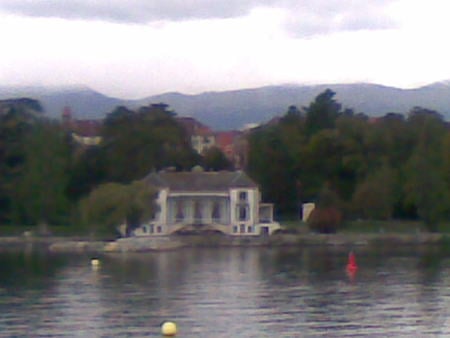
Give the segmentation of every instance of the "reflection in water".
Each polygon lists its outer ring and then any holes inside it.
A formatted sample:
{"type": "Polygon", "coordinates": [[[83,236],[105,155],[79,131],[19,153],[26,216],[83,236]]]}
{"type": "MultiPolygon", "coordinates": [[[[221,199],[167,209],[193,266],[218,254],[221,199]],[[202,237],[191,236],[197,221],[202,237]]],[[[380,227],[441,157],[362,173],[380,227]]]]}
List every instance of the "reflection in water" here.
{"type": "Polygon", "coordinates": [[[371,250],[356,252],[359,270],[350,279],[346,270],[348,251],[332,248],[309,248],[289,250],[247,248],[224,248],[220,249],[187,249],[178,251],[142,254],[121,254],[104,256],[98,269],[91,268],[89,256],[61,256],[35,252],[31,253],[0,254],[0,337],[28,336],[105,337],[160,337],[160,322],[170,319],[177,323],[180,337],[250,337],[369,336],[450,336],[449,319],[450,294],[448,287],[450,280],[449,258],[436,251],[407,248],[395,251],[371,250]]]}

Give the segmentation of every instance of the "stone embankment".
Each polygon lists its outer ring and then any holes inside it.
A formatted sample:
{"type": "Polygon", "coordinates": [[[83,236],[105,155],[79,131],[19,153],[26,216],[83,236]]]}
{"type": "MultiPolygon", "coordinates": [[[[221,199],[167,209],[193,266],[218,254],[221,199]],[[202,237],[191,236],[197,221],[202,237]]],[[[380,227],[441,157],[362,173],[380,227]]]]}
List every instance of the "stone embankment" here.
{"type": "Polygon", "coordinates": [[[335,234],[331,235],[309,234],[279,234],[268,237],[233,237],[221,235],[204,236],[198,235],[190,236],[133,237],[120,239],[113,241],[96,241],[84,239],[57,237],[0,237],[0,249],[15,248],[21,248],[25,246],[34,246],[47,248],[50,252],[91,252],[95,253],[108,252],[136,252],[173,250],[184,247],[246,247],[250,246],[273,247],[296,247],[319,246],[347,247],[358,246],[393,246],[416,245],[431,245],[441,243],[444,235],[440,234],[420,233],[416,234],[335,234]]]}

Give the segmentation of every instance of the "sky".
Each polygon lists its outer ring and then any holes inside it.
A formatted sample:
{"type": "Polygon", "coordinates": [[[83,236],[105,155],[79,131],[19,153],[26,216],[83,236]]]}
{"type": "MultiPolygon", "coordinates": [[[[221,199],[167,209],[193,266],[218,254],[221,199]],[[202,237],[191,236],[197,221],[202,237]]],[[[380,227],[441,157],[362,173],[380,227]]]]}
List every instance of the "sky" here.
{"type": "Polygon", "coordinates": [[[450,79],[450,46],[447,35],[450,30],[450,1],[444,0],[155,0],[0,0],[0,86],[28,86],[33,85],[56,86],[84,85],[110,96],[131,99],[168,92],[181,92],[187,94],[285,84],[323,84],[365,82],[405,88],[412,88],[450,79]]]}

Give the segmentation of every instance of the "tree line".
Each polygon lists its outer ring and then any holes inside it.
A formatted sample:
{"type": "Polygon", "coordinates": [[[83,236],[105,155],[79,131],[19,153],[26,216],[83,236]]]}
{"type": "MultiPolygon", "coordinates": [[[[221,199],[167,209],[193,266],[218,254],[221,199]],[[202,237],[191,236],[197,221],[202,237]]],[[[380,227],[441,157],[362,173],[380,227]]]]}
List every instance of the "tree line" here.
{"type": "Polygon", "coordinates": [[[317,96],[309,106],[299,109],[293,106],[277,121],[258,128],[250,136],[248,172],[261,184],[263,195],[273,201],[281,214],[297,212],[301,202],[316,202],[320,207],[333,205],[341,212],[338,218],[383,220],[396,219],[421,219],[430,231],[435,231],[440,221],[450,221],[450,126],[439,113],[422,107],[414,107],[408,114],[388,113],[379,118],[370,118],[364,114],[345,109],[337,102],[333,91],[327,90],[317,96]]]}
{"type": "MultiPolygon", "coordinates": [[[[422,219],[433,231],[441,220],[448,219],[450,214],[450,134],[448,125],[439,113],[415,106],[406,116],[391,113],[375,120],[342,107],[334,98],[335,92],[327,90],[317,96],[309,106],[299,109],[292,105],[281,118],[250,131],[246,137],[249,146],[248,161],[245,170],[260,184],[264,198],[275,204],[278,215],[297,214],[301,203],[315,201],[319,205],[337,207],[344,218],[385,219],[395,218],[422,219]]],[[[134,227],[143,220],[152,216],[154,192],[150,187],[144,187],[141,179],[151,171],[171,167],[177,170],[189,170],[197,164],[209,170],[231,169],[231,164],[218,149],[212,149],[201,157],[192,149],[189,136],[165,104],[156,104],[134,110],[119,106],[105,117],[101,131],[102,142],[97,146],[84,147],[74,142],[70,132],[60,122],[45,117],[39,102],[29,99],[0,102],[0,224],[23,225],[50,224],[89,228],[94,223],[112,228],[122,221],[134,227]]]]}

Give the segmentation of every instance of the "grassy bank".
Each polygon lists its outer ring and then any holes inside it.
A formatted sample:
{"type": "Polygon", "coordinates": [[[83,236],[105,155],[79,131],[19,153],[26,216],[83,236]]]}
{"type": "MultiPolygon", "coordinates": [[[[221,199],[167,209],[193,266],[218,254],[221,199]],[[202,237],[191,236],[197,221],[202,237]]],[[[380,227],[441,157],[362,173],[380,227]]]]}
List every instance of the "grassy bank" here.
{"type": "MultiPolygon", "coordinates": [[[[384,233],[389,234],[414,234],[427,232],[425,225],[419,221],[392,220],[388,221],[368,220],[359,220],[355,221],[349,221],[344,223],[337,233],[348,234],[380,234],[384,233]]],[[[308,233],[310,232],[306,223],[298,220],[289,220],[281,222],[281,223],[288,232],[297,233],[308,233]]],[[[450,220],[449,222],[441,223],[438,228],[438,233],[449,234],[450,236],[450,220]]]]}
{"type": "Polygon", "coordinates": [[[36,236],[41,237],[50,236],[57,237],[80,238],[86,238],[95,240],[110,239],[114,239],[115,235],[105,232],[106,231],[93,233],[88,231],[84,228],[68,225],[54,225],[45,227],[39,226],[29,226],[19,225],[15,226],[11,225],[0,225],[0,237],[8,237],[12,236],[17,237],[27,237],[36,236]]]}

